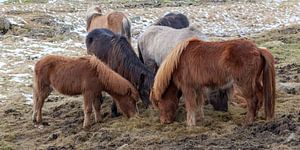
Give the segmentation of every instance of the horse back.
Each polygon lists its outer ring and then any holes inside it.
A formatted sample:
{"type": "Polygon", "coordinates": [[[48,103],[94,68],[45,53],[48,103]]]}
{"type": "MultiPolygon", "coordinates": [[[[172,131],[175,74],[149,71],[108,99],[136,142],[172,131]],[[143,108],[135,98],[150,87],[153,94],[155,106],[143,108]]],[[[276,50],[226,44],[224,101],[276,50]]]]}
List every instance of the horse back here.
{"type": "Polygon", "coordinates": [[[257,72],[257,62],[260,58],[256,46],[251,42],[247,40],[230,40],[232,41],[218,42],[212,42],[194,41],[189,44],[186,49],[182,54],[180,59],[180,63],[178,69],[181,75],[179,76],[183,78],[178,80],[182,80],[188,76],[191,76],[191,83],[197,83],[201,84],[205,86],[217,86],[224,85],[228,82],[234,78],[238,78],[246,74],[252,74],[252,72],[257,72]]]}
{"type": "Polygon", "coordinates": [[[158,64],[156,65],[160,65],[167,55],[171,52],[173,48],[175,48],[177,44],[183,41],[192,37],[196,36],[189,28],[179,29],[174,29],[169,27],[163,26],[152,26],[139,37],[138,44],[142,55],[145,61],[149,60],[153,60],[158,64]]]}
{"type": "Polygon", "coordinates": [[[36,75],[43,83],[45,85],[51,86],[58,91],[63,94],[68,95],[78,95],[82,93],[84,88],[87,90],[92,88],[99,89],[99,83],[96,77],[96,71],[90,68],[89,61],[88,57],[83,57],[78,59],[68,58],[60,56],[47,56],[39,61],[36,66],[36,75]]]}
{"type": "Polygon", "coordinates": [[[87,23],[87,31],[90,32],[95,29],[98,28],[108,28],[107,20],[107,16],[106,16],[99,14],[96,13],[94,14],[88,18],[87,23]]]}
{"type": "Polygon", "coordinates": [[[122,33],[123,25],[123,18],[126,18],[127,19],[125,15],[123,13],[119,12],[113,12],[107,15],[107,28],[111,29],[114,33],[120,33],[120,34],[122,33]]]}

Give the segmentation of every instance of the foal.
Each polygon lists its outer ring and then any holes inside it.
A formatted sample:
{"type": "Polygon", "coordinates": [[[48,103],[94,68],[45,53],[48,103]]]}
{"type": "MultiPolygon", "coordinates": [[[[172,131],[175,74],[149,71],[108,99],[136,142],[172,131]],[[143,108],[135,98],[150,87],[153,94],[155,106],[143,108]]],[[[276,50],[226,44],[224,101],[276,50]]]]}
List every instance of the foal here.
{"type": "Polygon", "coordinates": [[[33,121],[38,127],[42,122],[42,108],[45,100],[50,94],[54,88],[59,92],[66,95],[78,95],[83,94],[84,98],[83,108],[84,110],[84,119],[83,128],[87,128],[90,127],[90,116],[92,112],[92,106],[94,110],[95,120],[98,123],[101,119],[100,111],[101,107],[101,102],[98,100],[101,96],[101,91],[105,91],[111,95],[116,101],[121,110],[128,118],[133,116],[136,112],[136,101],[139,97],[137,90],[133,86],[132,84],[109,68],[94,56],[86,56],[77,58],[73,58],[51,55],[43,58],[36,63],[34,71],[34,80],[33,93],[34,97],[33,112],[33,121]]]}
{"type": "Polygon", "coordinates": [[[196,120],[203,120],[203,87],[220,87],[229,83],[233,83],[238,86],[241,93],[247,102],[247,112],[245,124],[249,124],[253,122],[256,116],[258,109],[262,106],[261,102],[264,102],[266,120],[270,120],[274,117],[275,99],[275,75],[274,58],[268,50],[259,48],[251,41],[240,39],[221,42],[206,42],[191,38],[177,45],[167,57],[159,68],[154,81],[153,88],[151,92],[150,97],[154,106],[158,107],[160,111],[160,121],[163,123],[171,123],[175,118],[176,111],[178,106],[178,100],[172,92],[176,89],[180,89],[185,97],[185,105],[187,113],[187,125],[190,126],[196,125],[196,120]]]}

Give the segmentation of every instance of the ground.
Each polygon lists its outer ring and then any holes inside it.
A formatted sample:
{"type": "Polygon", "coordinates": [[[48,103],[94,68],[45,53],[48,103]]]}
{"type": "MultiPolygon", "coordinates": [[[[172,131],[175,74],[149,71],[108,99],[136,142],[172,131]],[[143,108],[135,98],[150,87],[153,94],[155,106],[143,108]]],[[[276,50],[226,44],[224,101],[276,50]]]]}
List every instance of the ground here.
{"type": "Polygon", "coordinates": [[[46,102],[43,109],[44,129],[36,129],[31,121],[32,109],[32,78],[34,63],[42,57],[48,54],[56,54],[68,56],[78,56],[87,55],[84,41],[86,33],[85,28],[86,9],[100,2],[70,1],[65,0],[58,2],[54,0],[48,1],[28,1],[24,3],[14,3],[10,1],[4,4],[0,4],[0,49],[1,53],[0,60],[0,119],[0,149],[142,149],[300,149],[300,23],[300,3],[296,1],[256,2],[200,2],[193,0],[184,2],[162,1],[109,1],[102,1],[101,6],[105,12],[115,9],[125,12],[128,16],[132,23],[133,47],[136,47],[136,38],[152,23],[160,16],[171,11],[178,11],[187,15],[191,21],[192,26],[197,28],[208,36],[210,40],[223,40],[244,37],[254,40],[258,45],[270,49],[276,60],[276,80],[277,88],[276,113],[274,121],[266,122],[263,118],[263,110],[259,111],[259,116],[253,124],[246,127],[242,126],[246,111],[245,109],[230,105],[228,112],[222,112],[214,111],[210,105],[205,105],[205,121],[194,127],[187,127],[185,121],[185,111],[183,103],[179,108],[177,117],[175,122],[167,125],[159,123],[158,110],[148,109],[143,109],[140,103],[140,113],[135,117],[128,120],[124,117],[110,118],[110,110],[111,99],[109,95],[105,95],[102,114],[104,119],[101,123],[94,124],[89,130],[82,130],[83,117],[82,102],[82,96],[70,97],[53,92],[46,102]]]}

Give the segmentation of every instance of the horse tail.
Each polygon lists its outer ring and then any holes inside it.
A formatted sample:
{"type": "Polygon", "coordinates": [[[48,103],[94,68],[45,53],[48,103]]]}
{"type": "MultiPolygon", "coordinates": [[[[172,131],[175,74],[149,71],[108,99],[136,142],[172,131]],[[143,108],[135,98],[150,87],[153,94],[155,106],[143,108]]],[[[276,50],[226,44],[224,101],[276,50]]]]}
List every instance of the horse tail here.
{"type": "Polygon", "coordinates": [[[90,56],[90,61],[89,61],[92,68],[96,69],[97,73],[98,73],[98,77],[101,83],[102,83],[109,94],[114,94],[118,95],[123,96],[127,95],[136,100],[140,99],[139,98],[139,94],[135,87],[127,80],[111,69],[95,56],[90,56]]]}
{"type": "Polygon", "coordinates": [[[140,43],[139,42],[137,46],[138,51],[138,55],[139,59],[143,62],[141,63],[144,63],[144,61],[141,51],[140,47],[140,43]]]}
{"type": "Polygon", "coordinates": [[[270,52],[267,49],[259,48],[261,57],[263,60],[263,86],[264,100],[265,106],[264,104],[265,110],[265,114],[268,121],[274,117],[275,101],[275,75],[274,58],[270,52]]]}
{"type": "Polygon", "coordinates": [[[150,95],[150,99],[156,104],[155,102],[159,101],[163,95],[167,88],[169,84],[172,77],[173,72],[176,70],[177,66],[180,62],[180,57],[182,53],[186,48],[189,44],[190,42],[194,41],[198,41],[198,39],[194,37],[189,39],[178,44],[165,59],[160,66],[155,77],[152,90],[150,95]]]}
{"type": "Polygon", "coordinates": [[[92,19],[94,18],[94,15],[91,15],[87,17],[87,25],[86,30],[88,31],[90,27],[92,19]]]}
{"type": "Polygon", "coordinates": [[[124,16],[122,22],[122,35],[125,35],[127,38],[130,44],[131,42],[131,26],[130,22],[127,17],[124,16]]]}

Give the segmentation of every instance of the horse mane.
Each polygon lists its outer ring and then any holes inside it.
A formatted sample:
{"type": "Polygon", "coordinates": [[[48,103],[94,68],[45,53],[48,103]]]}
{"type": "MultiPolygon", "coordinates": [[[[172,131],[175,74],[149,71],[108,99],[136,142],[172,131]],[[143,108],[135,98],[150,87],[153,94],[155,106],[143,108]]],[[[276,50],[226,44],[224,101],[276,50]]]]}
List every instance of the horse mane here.
{"type": "Polygon", "coordinates": [[[101,16],[103,16],[102,12],[100,8],[101,7],[96,6],[95,7],[91,7],[93,8],[88,9],[87,14],[87,26],[86,30],[88,30],[90,27],[91,21],[92,21],[94,17],[101,16]]]}
{"type": "Polygon", "coordinates": [[[137,100],[139,97],[139,95],[136,89],[132,84],[117,73],[115,72],[98,59],[96,56],[86,56],[90,58],[89,61],[91,68],[93,68],[97,70],[99,80],[102,81],[103,84],[107,90],[111,91],[115,94],[123,96],[129,93],[132,95],[130,95],[133,99],[137,100]]]}
{"type": "Polygon", "coordinates": [[[171,79],[172,79],[172,75],[180,61],[180,57],[182,53],[186,48],[189,44],[191,42],[195,41],[199,41],[199,39],[198,39],[194,37],[191,38],[186,40],[178,44],[165,59],[162,63],[158,70],[154,80],[153,87],[150,95],[150,99],[154,100],[158,100],[161,99],[162,96],[166,90],[169,84],[171,79]]]}
{"type": "Polygon", "coordinates": [[[154,74],[143,64],[134,51],[132,47],[124,36],[115,33],[116,37],[112,39],[114,55],[116,55],[116,59],[119,58],[122,62],[116,65],[120,65],[122,66],[117,68],[119,68],[118,72],[123,74],[123,76],[129,80],[129,81],[137,86],[140,85],[139,80],[140,82],[141,75],[148,76],[149,76],[149,78],[145,78],[145,84],[149,87],[151,87],[154,78],[154,74]]]}

